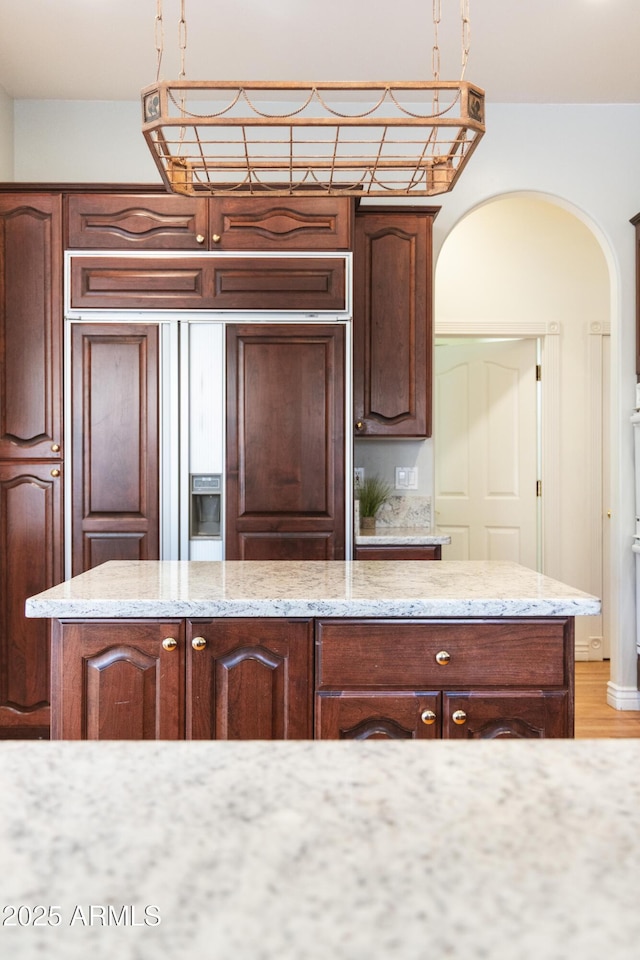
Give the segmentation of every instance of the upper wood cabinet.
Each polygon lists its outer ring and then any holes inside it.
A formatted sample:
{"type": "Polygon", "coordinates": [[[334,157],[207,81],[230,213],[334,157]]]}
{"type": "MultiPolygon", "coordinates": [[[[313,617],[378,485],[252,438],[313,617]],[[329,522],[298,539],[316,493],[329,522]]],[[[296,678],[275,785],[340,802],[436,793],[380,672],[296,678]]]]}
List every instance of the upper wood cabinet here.
{"type": "Polygon", "coordinates": [[[60,458],[62,443],[62,202],[60,194],[15,193],[0,195],[0,459],[60,458]]]}
{"type": "Polygon", "coordinates": [[[219,257],[139,257],[79,255],[71,259],[71,292],[70,305],[73,310],[99,309],[256,311],[260,310],[345,313],[348,304],[346,259],[343,255],[261,257],[224,255],[219,257]]]}
{"type": "Polygon", "coordinates": [[[425,438],[431,435],[432,413],[432,224],[438,208],[364,208],[356,213],[354,261],[353,374],[355,436],[376,436],[425,438]]]}
{"type": "Polygon", "coordinates": [[[267,197],[241,198],[192,198],[158,194],[91,194],[71,194],[66,200],[66,244],[69,249],[278,250],[349,250],[351,245],[352,221],[352,201],[348,198],[279,198],[267,197]]]}

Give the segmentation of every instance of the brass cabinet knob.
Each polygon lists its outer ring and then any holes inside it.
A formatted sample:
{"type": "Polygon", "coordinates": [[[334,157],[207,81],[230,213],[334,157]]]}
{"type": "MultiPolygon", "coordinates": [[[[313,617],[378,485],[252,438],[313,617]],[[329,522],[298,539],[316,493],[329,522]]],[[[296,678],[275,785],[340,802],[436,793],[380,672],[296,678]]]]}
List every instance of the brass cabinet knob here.
{"type": "Polygon", "coordinates": [[[462,710],[456,710],[452,715],[453,722],[458,725],[461,725],[465,723],[467,719],[466,713],[462,710]]]}
{"type": "Polygon", "coordinates": [[[436,720],[436,713],[429,709],[424,709],[421,714],[421,718],[422,722],[426,725],[432,725],[436,720]]]}
{"type": "Polygon", "coordinates": [[[51,446],[51,451],[54,452],[59,452],[60,450],[60,445],[56,443],[53,443],[51,446]]]}
{"type": "Polygon", "coordinates": [[[436,662],[440,665],[447,665],[450,661],[451,657],[449,653],[443,650],[438,652],[435,656],[436,662]]]}
{"type": "Polygon", "coordinates": [[[178,644],[177,640],[171,637],[167,637],[162,642],[162,646],[164,650],[169,651],[173,651],[177,648],[178,644]]]}
{"type": "Polygon", "coordinates": [[[203,234],[199,234],[196,236],[196,240],[198,244],[202,244],[205,242],[205,238],[203,234]]]}
{"type": "Polygon", "coordinates": [[[355,426],[356,430],[360,431],[362,430],[364,425],[362,420],[358,420],[357,422],[356,420],[355,426]]]}
{"type": "Polygon", "coordinates": [[[57,468],[55,468],[51,470],[51,476],[55,478],[56,478],[60,476],[60,470],[57,468]]]}
{"type": "Polygon", "coordinates": [[[205,650],[207,643],[206,638],[199,636],[192,638],[192,646],[194,650],[198,651],[205,650]]]}
{"type": "Polygon", "coordinates": [[[213,243],[217,244],[221,241],[221,236],[217,234],[213,234],[211,239],[213,243]]]}

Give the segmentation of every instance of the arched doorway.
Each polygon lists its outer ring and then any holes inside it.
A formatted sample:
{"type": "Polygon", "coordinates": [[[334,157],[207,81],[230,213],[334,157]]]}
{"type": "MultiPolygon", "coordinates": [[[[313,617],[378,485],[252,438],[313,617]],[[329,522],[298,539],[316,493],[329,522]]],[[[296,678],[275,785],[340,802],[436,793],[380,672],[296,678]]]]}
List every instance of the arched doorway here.
{"type": "MultiPolygon", "coordinates": [[[[607,262],[599,241],[583,219],[550,197],[515,194],[496,198],[473,210],[452,230],[442,246],[436,268],[435,328],[437,344],[442,337],[474,339],[535,338],[541,343],[540,424],[540,567],[546,574],[603,597],[603,618],[587,618],[577,623],[576,656],[580,659],[600,659],[608,654],[608,475],[608,408],[610,279],[607,262]]],[[[436,470],[435,497],[436,523],[447,529],[447,510],[452,501],[447,491],[439,488],[439,469],[448,458],[446,417],[436,387],[436,412],[434,437],[436,470]]],[[[537,436],[522,436],[519,440],[536,445],[537,436]]]]}

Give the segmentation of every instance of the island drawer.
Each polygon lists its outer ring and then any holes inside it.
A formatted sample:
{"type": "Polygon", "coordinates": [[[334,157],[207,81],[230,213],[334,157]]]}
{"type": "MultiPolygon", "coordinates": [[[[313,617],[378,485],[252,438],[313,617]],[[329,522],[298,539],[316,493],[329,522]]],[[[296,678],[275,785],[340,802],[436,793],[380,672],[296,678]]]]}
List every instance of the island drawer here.
{"type": "Polygon", "coordinates": [[[559,619],[511,619],[469,621],[369,620],[319,620],[316,625],[316,653],[317,689],[356,689],[400,687],[425,688],[475,685],[562,686],[566,683],[565,650],[570,621],[559,619]]]}

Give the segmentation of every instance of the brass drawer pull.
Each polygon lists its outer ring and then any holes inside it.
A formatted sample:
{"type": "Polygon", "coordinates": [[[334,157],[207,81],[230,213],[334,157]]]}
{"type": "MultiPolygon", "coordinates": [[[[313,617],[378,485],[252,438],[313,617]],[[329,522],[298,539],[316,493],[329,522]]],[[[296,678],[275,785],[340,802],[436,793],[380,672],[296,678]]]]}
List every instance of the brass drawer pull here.
{"type": "Polygon", "coordinates": [[[462,710],[456,710],[452,715],[453,722],[458,725],[462,725],[466,722],[467,718],[466,713],[462,710]]]}
{"type": "Polygon", "coordinates": [[[205,649],[207,644],[206,639],[200,636],[192,638],[192,645],[193,649],[197,651],[201,651],[205,649]]]}
{"type": "Polygon", "coordinates": [[[440,665],[447,665],[450,661],[451,657],[449,653],[443,650],[438,652],[435,656],[436,662],[440,665]]]}
{"type": "Polygon", "coordinates": [[[436,715],[433,711],[429,709],[424,709],[421,714],[421,718],[422,722],[426,725],[432,725],[436,720],[436,715]]]}
{"type": "Polygon", "coordinates": [[[177,648],[178,644],[177,639],[170,637],[166,638],[162,641],[162,646],[164,650],[169,651],[173,651],[177,648]]]}

